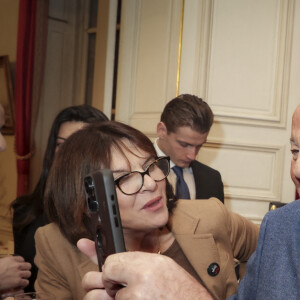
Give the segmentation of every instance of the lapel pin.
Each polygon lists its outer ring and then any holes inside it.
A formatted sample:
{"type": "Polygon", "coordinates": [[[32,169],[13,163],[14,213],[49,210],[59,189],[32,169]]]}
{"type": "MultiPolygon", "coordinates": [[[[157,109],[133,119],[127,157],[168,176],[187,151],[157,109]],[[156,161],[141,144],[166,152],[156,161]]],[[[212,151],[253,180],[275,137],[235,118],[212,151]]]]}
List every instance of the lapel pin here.
{"type": "Polygon", "coordinates": [[[213,262],[214,263],[211,263],[207,269],[208,274],[211,276],[213,276],[213,277],[218,275],[220,271],[220,267],[217,263],[213,262]]]}

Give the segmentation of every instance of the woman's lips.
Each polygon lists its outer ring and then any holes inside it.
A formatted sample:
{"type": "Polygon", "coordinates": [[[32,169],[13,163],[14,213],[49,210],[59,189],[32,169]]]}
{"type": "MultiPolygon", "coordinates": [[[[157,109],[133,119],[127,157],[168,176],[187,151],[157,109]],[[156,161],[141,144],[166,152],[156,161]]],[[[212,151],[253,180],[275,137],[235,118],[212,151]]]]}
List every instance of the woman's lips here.
{"type": "Polygon", "coordinates": [[[156,197],[156,198],[147,202],[147,203],[141,208],[149,211],[155,211],[163,207],[163,202],[161,200],[163,199],[160,197],[156,197]]]}

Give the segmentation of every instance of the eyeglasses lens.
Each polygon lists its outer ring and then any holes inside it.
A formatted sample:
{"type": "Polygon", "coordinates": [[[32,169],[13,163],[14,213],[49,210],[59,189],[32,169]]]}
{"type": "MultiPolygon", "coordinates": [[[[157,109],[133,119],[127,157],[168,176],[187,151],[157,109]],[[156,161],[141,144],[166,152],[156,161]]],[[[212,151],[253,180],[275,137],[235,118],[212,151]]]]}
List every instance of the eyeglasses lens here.
{"type": "Polygon", "coordinates": [[[150,177],[154,180],[157,181],[163,180],[168,174],[169,172],[169,163],[167,159],[161,159],[159,160],[158,160],[149,166],[149,169],[148,169],[150,177]]]}
{"type": "Polygon", "coordinates": [[[119,186],[122,192],[126,194],[133,194],[137,192],[140,188],[142,184],[142,178],[141,174],[137,172],[132,172],[134,173],[130,173],[126,176],[122,178],[119,182],[119,186]]]}
{"type": "MultiPolygon", "coordinates": [[[[130,173],[119,181],[119,187],[123,193],[128,194],[128,195],[137,193],[141,188],[143,184],[143,175],[139,172],[134,172],[130,173]]],[[[150,165],[148,169],[148,173],[151,178],[155,181],[160,181],[167,177],[169,173],[169,162],[167,158],[163,158],[157,160],[150,165]]]]}

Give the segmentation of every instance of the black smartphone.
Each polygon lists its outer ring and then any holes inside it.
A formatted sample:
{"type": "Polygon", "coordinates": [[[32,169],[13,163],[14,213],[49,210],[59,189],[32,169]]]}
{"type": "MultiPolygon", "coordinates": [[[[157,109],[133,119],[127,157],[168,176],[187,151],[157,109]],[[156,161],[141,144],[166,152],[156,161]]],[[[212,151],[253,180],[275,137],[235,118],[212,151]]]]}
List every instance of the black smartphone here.
{"type": "Polygon", "coordinates": [[[98,260],[99,270],[101,271],[106,258],[108,255],[120,252],[126,252],[120,215],[112,171],[108,169],[102,169],[86,176],[84,180],[84,184],[86,196],[87,206],[91,216],[87,225],[94,238],[98,260]]]}

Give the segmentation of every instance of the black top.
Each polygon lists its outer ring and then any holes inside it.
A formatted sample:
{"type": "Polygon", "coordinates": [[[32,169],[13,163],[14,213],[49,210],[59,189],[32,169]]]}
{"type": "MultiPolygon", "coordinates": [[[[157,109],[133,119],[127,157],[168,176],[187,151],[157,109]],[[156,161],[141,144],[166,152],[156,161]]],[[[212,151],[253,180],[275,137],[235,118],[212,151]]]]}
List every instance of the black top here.
{"type": "MultiPolygon", "coordinates": [[[[30,292],[34,291],[34,283],[36,279],[38,270],[34,262],[34,258],[36,253],[34,236],[37,229],[42,226],[46,225],[49,223],[45,215],[41,214],[31,223],[24,228],[23,230],[19,231],[13,229],[14,241],[14,254],[19,255],[23,257],[25,261],[31,263],[32,266],[31,271],[31,276],[29,279],[29,285],[23,289],[26,292],[30,292]]],[[[13,216],[13,220],[18,220],[24,217],[24,209],[15,209],[13,216]]]]}

